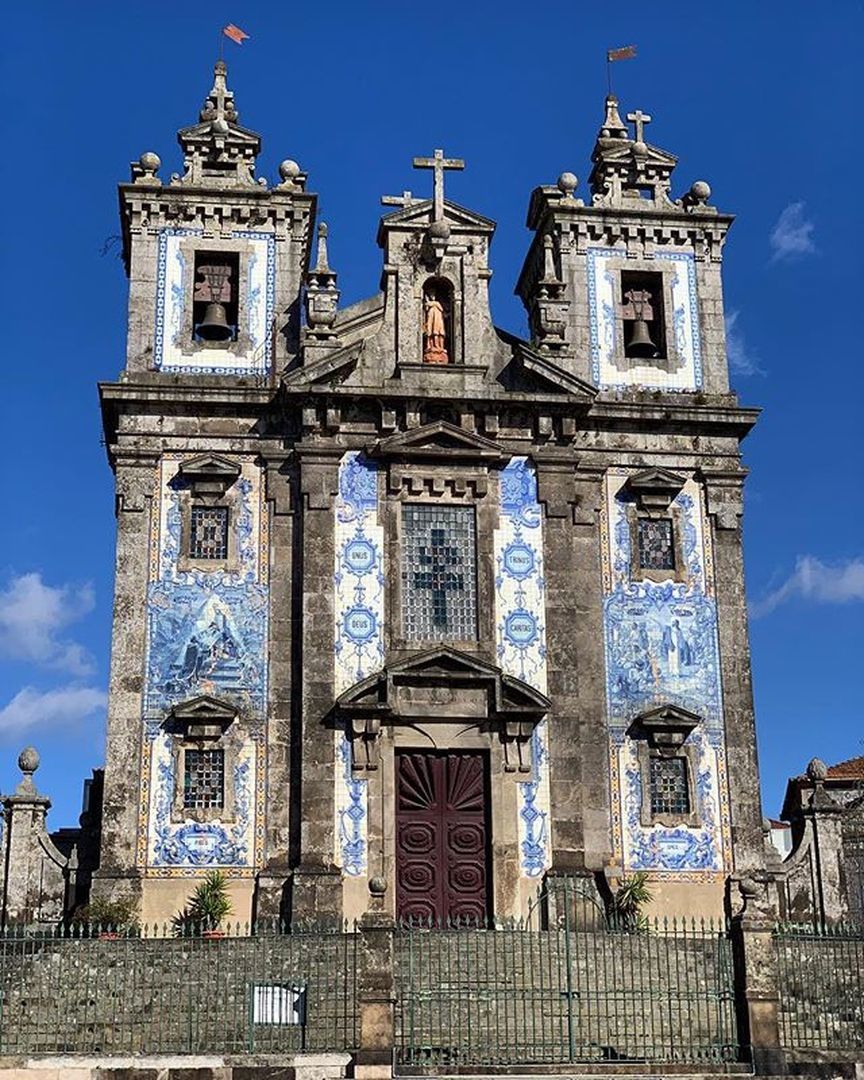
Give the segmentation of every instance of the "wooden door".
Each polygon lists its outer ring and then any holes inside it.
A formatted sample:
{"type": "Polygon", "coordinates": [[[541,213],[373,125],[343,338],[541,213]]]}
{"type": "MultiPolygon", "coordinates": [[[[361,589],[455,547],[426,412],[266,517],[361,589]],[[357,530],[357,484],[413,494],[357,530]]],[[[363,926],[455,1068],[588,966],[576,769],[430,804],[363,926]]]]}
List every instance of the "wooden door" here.
{"type": "Polygon", "coordinates": [[[396,754],[396,901],[398,917],[431,920],[439,924],[460,918],[476,923],[485,921],[490,907],[488,820],[488,762],[483,752],[405,752],[396,754]]]}

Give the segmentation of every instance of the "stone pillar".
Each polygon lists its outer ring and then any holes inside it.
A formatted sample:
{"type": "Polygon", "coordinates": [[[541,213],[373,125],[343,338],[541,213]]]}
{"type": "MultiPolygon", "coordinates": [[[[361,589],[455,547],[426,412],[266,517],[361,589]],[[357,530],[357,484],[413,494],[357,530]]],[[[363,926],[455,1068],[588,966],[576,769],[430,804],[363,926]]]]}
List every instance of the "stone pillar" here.
{"type": "Polygon", "coordinates": [[[292,701],[294,626],[292,619],[294,507],[291,478],[286,469],[284,455],[268,458],[266,476],[267,505],[270,515],[270,572],[269,711],[267,720],[266,765],[268,798],[265,809],[264,863],[256,882],[254,918],[287,919],[289,898],[286,894],[291,874],[290,804],[292,751],[292,701]]]}
{"type": "Polygon", "coordinates": [[[712,524],[718,628],[725,728],[725,738],[735,872],[739,874],[762,872],[765,867],[760,789],[743,561],[741,520],[743,472],[705,475],[708,513],[712,524]]]}
{"type": "Polygon", "coordinates": [[[778,969],[774,932],[776,913],[770,901],[766,883],[747,878],[739,884],[744,903],[743,911],[733,918],[731,928],[735,968],[736,1004],[740,1045],[750,1059],[756,1075],[782,1075],[787,1073],[785,1057],[780,1038],[778,969]]]}
{"type": "Polygon", "coordinates": [[[295,573],[295,610],[297,615],[299,687],[294,683],[295,722],[299,731],[299,758],[292,766],[292,809],[298,822],[298,861],[292,873],[291,916],[294,922],[342,919],[342,875],[335,863],[335,811],[336,777],[335,734],[331,718],[334,705],[334,610],[333,606],[334,530],[333,504],[338,488],[338,447],[329,453],[305,446],[297,448],[300,462],[301,531],[294,549],[299,561],[300,574],[295,573]]]}
{"type": "Polygon", "coordinates": [[[56,849],[46,831],[46,814],[51,805],[50,799],[38,793],[32,778],[39,764],[39,756],[34,748],[28,747],[19,754],[18,765],[24,775],[13,795],[3,797],[2,875],[3,889],[0,926],[32,923],[38,921],[59,921],[64,916],[68,903],[68,862],[56,849]]]}
{"type": "Polygon", "coordinates": [[[370,890],[376,889],[378,894],[373,893],[371,908],[363,916],[358,925],[357,988],[359,1012],[359,1046],[355,1059],[354,1076],[359,1080],[389,1080],[393,1074],[393,1059],[395,1040],[394,939],[395,923],[383,912],[381,899],[385,887],[383,879],[372,878],[370,882],[370,890]]]}
{"type": "Polygon", "coordinates": [[[841,883],[843,879],[843,852],[842,817],[845,807],[833,799],[823,786],[828,773],[827,765],[818,758],[808,763],[807,776],[814,785],[808,806],[802,812],[802,817],[811,821],[812,827],[816,895],[813,899],[818,922],[830,924],[841,921],[849,915],[841,883]]]}
{"type": "Polygon", "coordinates": [[[156,483],[156,458],[136,459],[116,462],[116,504],[117,526],[114,607],[112,637],[100,865],[93,879],[93,897],[112,899],[131,893],[140,896],[140,873],[136,865],[142,744],[142,691],[147,623],[150,511],[156,483]]]}
{"type": "Polygon", "coordinates": [[[538,455],[539,498],[544,507],[548,689],[552,705],[549,716],[551,831],[553,849],[552,870],[560,875],[600,870],[609,854],[609,784],[608,737],[606,725],[602,612],[603,608],[598,509],[601,501],[599,472],[575,473],[575,460],[548,462],[538,455]]]}

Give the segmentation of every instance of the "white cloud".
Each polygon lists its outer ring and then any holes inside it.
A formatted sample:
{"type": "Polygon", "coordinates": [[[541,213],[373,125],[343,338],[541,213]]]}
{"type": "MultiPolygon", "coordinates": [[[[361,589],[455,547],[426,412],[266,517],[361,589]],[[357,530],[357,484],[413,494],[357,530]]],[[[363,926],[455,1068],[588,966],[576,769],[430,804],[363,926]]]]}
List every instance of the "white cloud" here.
{"type": "Polygon", "coordinates": [[[760,600],[751,603],[750,612],[753,617],[760,617],[769,614],[786,601],[795,598],[799,598],[825,604],[840,604],[855,601],[864,601],[864,556],[833,565],[826,565],[814,556],[806,555],[798,558],[795,569],[785,582],[760,600]]]}
{"type": "Polygon", "coordinates": [[[770,234],[770,244],[773,252],[772,259],[777,260],[815,253],[816,249],[812,236],[814,226],[804,215],[805,204],[801,202],[794,202],[785,207],[770,234]]]}
{"type": "Polygon", "coordinates": [[[727,355],[731,371],[742,376],[765,375],[766,373],[761,366],[759,356],[748,344],[738,323],[740,311],[734,310],[727,313],[725,317],[725,327],[727,355]]]}
{"type": "Polygon", "coordinates": [[[59,634],[69,625],[90,612],[94,605],[93,589],[90,585],[52,587],[45,584],[39,573],[29,573],[13,578],[5,590],[0,591],[0,655],[67,671],[76,675],[87,675],[92,669],[92,660],[86,649],[76,642],[63,639],[59,634]]]}
{"type": "Polygon", "coordinates": [[[0,712],[0,738],[13,738],[36,729],[41,732],[51,729],[74,727],[107,705],[107,693],[95,688],[70,685],[43,692],[31,687],[24,687],[0,712]]]}

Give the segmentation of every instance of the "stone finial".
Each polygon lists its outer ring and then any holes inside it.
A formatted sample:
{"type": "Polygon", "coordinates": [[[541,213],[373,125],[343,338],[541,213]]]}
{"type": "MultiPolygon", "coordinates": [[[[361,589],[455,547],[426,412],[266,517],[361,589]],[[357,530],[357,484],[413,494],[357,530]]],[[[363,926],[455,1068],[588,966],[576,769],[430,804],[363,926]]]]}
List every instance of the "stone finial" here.
{"type": "Polygon", "coordinates": [[[138,161],[130,164],[133,183],[140,184],[160,185],[161,181],[155,176],[161,166],[161,160],[156,153],[149,151],[142,153],[138,161]]]}
{"type": "Polygon", "coordinates": [[[17,795],[29,795],[37,793],[33,777],[40,764],[40,755],[34,747],[28,746],[20,752],[17,763],[23,777],[16,790],[17,795]]]}
{"type": "Polygon", "coordinates": [[[305,303],[307,320],[307,343],[328,343],[328,347],[332,346],[335,336],[332,327],[336,317],[340,293],[337,284],[337,274],[330,266],[327,246],[328,230],[326,223],[320,222],[318,228],[318,246],[316,267],[307,274],[306,283],[305,303]]]}
{"type": "Polygon", "coordinates": [[[329,265],[327,245],[328,228],[327,224],[322,221],[318,226],[317,235],[318,239],[317,260],[315,271],[316,274],[331,274],[331,269],[329,265]]]}
{"type": "Polygon", "coordinates": [[[213,85],[199,113],[199,123],[178,131],[178,140],[184,152],[185,172],[180,182],[211,187],[233,187],[253,184],[255,163],[261,144],[260,135],[240,126],[233,92],[227,87],[227,67],[222,59],[215,64],[213,85]]]}
{"type": "Polygon", "coordinates": [[[815,783],[821,783],[827,778],[828,772],[828,767],[822,759],[814,757],[809,763],[806,770],[806,774],[807,778],[815,783]]]}
{"type": "Polygon", "coordinates": [[[569,171],[563,171],[560,175],[557,181],[557,186],[565,198],[572,198],[574,192],[578,185],[578,179],[576,175],[569,171]]]}
{"type": "Polygon", "coordinates": [[[645,127],[651,120],[651,116],[638,109],[627,114],[627,118],[634,128],[633,137],[621,119],[616,98],[610,94],[607,99],[604,120],[599,131],[592,156],[593,168],[589,179],[594,205],[621,208],[644,206],[646,201],[666,207],[674,206],[669,195],[672,173],[677,163],[675,156],[648,143],[645,139],[645,127]]]}
{"type": "Polygon", "coordinates": [[[278,186],[280,190],[299,191],[303,191],[306,179],[306,176],[297,162],[291,159],[285,159],[280,163],[278,171],[280,176],[281,182],[278,186]]]}
{"type": "Polygon", "coordinates": [[[618,109],[618,100],[615,96],[610,94],[605,98],[605,117],[599,133],[598,138],[629,139],[629,134],[627,128],[621,119],[618,109]]]}

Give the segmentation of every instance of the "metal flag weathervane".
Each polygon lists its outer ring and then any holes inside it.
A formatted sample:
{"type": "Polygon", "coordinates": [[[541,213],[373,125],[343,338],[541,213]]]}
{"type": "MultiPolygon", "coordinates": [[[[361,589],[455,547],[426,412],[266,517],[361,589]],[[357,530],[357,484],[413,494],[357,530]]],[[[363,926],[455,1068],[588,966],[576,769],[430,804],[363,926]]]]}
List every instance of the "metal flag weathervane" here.
{"type": "Polygon", "coordinates": [[[220,33],[220,60],[223,59],[224,45],[224,38],[228,38],[240,46],[244,40],[249,39],[250,35],[234,24],[230,23],[223,27],[220,33]]]}
{"type": "Polygon", "coordinates": [[[635,58],[637,54],[635,45],[629,45],[623,47],[607,50],[606,58],[607,80],[608,95],[612,96],[611,66],[613,62],[635,58]]]}

